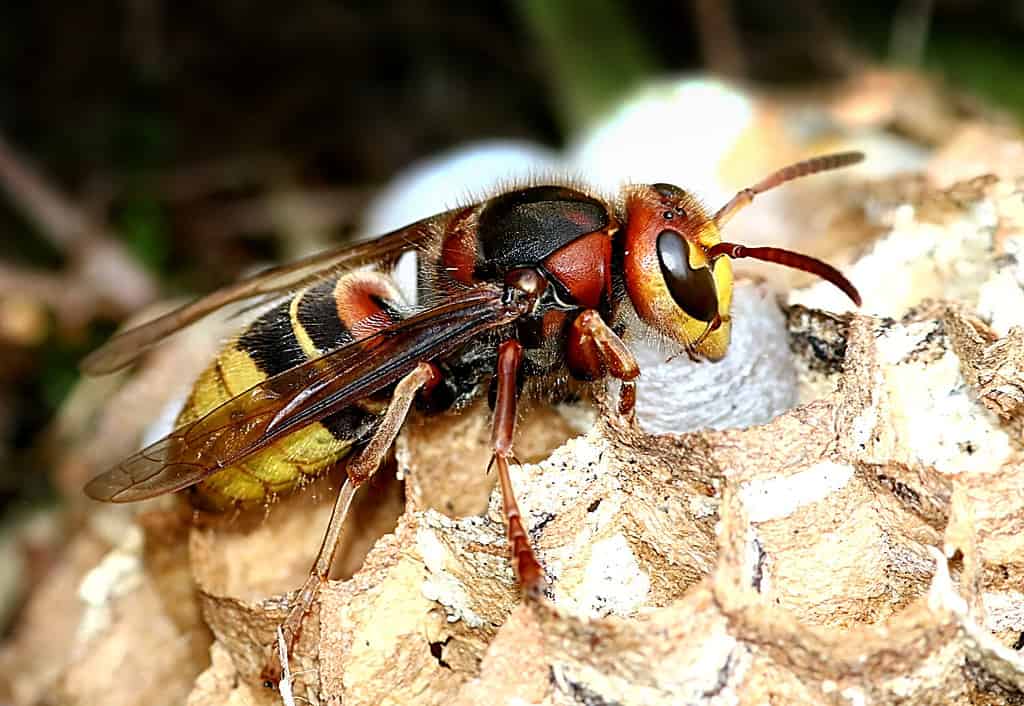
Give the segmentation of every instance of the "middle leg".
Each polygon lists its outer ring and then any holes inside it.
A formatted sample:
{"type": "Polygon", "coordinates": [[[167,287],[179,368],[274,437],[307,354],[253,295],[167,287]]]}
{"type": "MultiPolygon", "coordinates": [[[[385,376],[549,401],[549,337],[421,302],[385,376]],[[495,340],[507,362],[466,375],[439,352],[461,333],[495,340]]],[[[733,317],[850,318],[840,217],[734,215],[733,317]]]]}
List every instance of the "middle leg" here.
{"type": "Polygon", "coordinates": [[[527,595],[536,597],[542,594],[545,582],[544,573],[532,549],[512,487],[508,462],[513,456],[512,448],[516,421],[518,389],[518,375],[524,349],[518,341],[507,340],[499,346],[496,393],[492,432],[493,464],[497,469],[514,571],[521,587],[527,595]]]}

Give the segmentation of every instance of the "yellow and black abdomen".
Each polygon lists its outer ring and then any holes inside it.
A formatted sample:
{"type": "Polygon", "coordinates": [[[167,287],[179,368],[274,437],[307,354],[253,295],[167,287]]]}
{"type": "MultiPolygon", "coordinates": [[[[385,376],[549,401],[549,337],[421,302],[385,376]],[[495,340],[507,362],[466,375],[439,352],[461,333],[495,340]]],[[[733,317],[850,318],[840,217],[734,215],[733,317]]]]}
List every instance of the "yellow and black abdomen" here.
{"type": "MultiPolygon", "coordinates": [[[[214,363],[200,375],[178,419],[179,425],[191,422],[262,381],[389,325],[401,317],[400,298],[387,276],[370,272],[354,272],[324,281],[301,291],[263,314],[221,351],[214,363]]],[[[369,403],[355,404],[284,437],[236,465],[213,474],[194,487],[198,504],[213,509],[263,502],[277,494],[290,491],[345,458],[357,444],[368,439],[377,425],[379,406],[369,403]]]]}

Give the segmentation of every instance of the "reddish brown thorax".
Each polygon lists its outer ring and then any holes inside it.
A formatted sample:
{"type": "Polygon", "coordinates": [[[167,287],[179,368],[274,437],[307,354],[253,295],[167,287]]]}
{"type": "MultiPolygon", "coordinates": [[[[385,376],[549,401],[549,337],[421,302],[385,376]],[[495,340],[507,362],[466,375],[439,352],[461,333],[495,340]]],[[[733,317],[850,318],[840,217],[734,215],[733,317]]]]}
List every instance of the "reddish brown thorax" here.
{"type": "Polygon", "coordinates": [[[441,247],[440,267],[447,276],[462,284],[473,284],[485,281],[502,281],[506,273],[517,268],[535,267],[556,284],[558,296],[573,304],[587,308],[606,306],[611,289],[612,273],[612,237],[618,225],[608,204],[578,190],[554,186],[538,186],[508,192],[476,206],[456,213],[444,229],[441,247]]]}
{"type": "Polygon", "coordinates": [[[477,255],[476,208],[466,208],[455,214],[447,225],[442,239],[440,265],[448,277],[462,284],[469,285],[474,283],[477,255]]]}
{"type": "Polygon", "coordinates": [[[562,284],[576,303],[587,308],[598,308],[602,306],[611,290],[611,258],[612,254],[611,225],[604,230],[587,235],[560,249],[546,259],[543,263],[548,272],[562,284]]]}

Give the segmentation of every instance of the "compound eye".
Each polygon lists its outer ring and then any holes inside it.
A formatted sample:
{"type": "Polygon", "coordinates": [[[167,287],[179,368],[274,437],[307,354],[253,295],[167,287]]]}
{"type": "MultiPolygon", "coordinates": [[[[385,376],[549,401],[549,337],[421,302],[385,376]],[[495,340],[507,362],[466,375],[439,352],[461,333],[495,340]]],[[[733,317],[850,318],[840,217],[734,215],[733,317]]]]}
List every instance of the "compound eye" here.
{"type": "Polygon", "coordinates": [[[712,272],[709,267],[700,267],[695,269],[690,265],[689,252],[689,242],[674,230],[664,230],[657,236],[656,247],[661,271],[667,287],[676,304],[689,316],[699,321],[710,322],[718,312],[718,301],[716,287],[712,272]]]}

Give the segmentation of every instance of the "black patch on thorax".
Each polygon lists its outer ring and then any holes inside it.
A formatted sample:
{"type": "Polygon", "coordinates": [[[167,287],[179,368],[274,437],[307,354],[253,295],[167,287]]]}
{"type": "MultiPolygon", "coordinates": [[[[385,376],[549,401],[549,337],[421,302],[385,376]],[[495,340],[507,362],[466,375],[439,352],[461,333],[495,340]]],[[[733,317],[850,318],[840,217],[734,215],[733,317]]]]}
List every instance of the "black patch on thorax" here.
{"type": "Polygon", "coordinates": [[[492,277],[517,267],[538,265],[551,254],[582,236],[606,228],[609,222],[609,212],[604,204],[576,190],[555,186],[538,186],[505,193],[489,201],[478,218],[479,259],[478,276],[492,277]]]}

